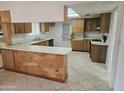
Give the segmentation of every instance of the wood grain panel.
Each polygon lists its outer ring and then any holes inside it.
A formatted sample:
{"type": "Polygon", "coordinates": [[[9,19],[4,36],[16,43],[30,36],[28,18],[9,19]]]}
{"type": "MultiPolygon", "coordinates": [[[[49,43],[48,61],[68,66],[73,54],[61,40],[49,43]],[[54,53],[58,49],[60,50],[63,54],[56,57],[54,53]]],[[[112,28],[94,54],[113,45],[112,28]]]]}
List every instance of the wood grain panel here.
{"type": "Polygon", "coordinates": [[[15,69],[14,62],[13,51],[9,50],[1,50],[3,62],[4,68],[13,69],[11,70],[15,69]]]}
{"type": "Polygon", "coordinates": [[[31,33],[32,31],[32,24],[30,23],[25,23],[25,33],[31,33]]]}
{"type": "Polygon", "coordinates": [[[10,11],[8,10],[4,11],[0,11],[0,23],[11,23],[11,18],[10,11]]]}
{"type": "Polygon", "coordinates": [[[46,54],[38,53],[28,52],[18,51],[14,51],[15,65],[15,67],[16,71],[20,71],[26,73],[33,74],[46,77],[51,78],[57,79],[60,80],[65,81],[67,76],[67,56],[56,55],[46,54]]]}
{"type": "Polygon", "coordinates": [[[84,20],[82,19],[80,20],[73,20],[72,23],[72,33],[83,32],[84,30],[84,20]]]}
{"type": "Polygon", "coordinates": [[[101,27],[100,25],[101,29],[101,32],[107,32],[108,33],[109,32],[110,22],[111,17],[111,13],[105,13],[101,15],[101,27]]]}
{"type": "Polygon", "coordinates": [[[25,24],[23,23],[14,23],[15,32],[16,34],[20,34],[25,33],[25,24]]]}
{"type": "Polygon", "coordinates": [[[106,59],[107,47],[108,46],[103,46],[95,45],[91,44],[91,49],[90,53],[91,51],[90,55],[91,53],[91,58],[93,62],[104,63],[105,63],[106,59]]]}

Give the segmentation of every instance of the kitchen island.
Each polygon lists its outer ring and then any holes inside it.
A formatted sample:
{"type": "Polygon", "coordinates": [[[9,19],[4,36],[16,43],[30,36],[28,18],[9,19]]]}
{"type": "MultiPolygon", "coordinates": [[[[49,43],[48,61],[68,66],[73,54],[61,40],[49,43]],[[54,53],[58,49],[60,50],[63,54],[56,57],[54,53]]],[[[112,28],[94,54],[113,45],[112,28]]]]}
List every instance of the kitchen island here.
{"type": "Polygon", "coordinates": [[[23,73],[28,74],[34,75],[49,79],[61,82],[65,82],[67,78],[68,74],[67,67],[68,53],[71,52],[71,48],[55,47],[46,46],[42,46],[32,45],[32,43],[28,44],[21,44],[9,45],[9,46],[4,43],[1,43],[0,46],[1,51],[3,59],[4,69],[6,69],[14,71],[23,73]]]}

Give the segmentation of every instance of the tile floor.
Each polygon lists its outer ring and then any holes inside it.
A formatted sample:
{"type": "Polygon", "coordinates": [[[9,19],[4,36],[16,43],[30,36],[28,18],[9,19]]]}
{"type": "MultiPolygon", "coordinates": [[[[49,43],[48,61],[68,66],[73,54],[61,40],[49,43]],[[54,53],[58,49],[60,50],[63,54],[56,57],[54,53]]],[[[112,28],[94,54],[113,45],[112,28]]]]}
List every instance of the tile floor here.
{"type": "Polygon", "coordinates": [[[109,73],[106,71],[105,66],[104,64],[100,64],[91,62],[91,60],[89,56],[89,53],[83,52],[71,52],[68,57],[69,57],[68,60],[68,78],[66,82],[65,83],[61,83],[45,79],[28,75],[26,75],[18,73],[8,71],[4,70],[1,70],[0,73],[0,90],[11,90],[16,91],[14,90],[22,91],[26,90],[35,91],[110,91],[113,89],[109,88],[108,82],[109,80],[109,73]]]}

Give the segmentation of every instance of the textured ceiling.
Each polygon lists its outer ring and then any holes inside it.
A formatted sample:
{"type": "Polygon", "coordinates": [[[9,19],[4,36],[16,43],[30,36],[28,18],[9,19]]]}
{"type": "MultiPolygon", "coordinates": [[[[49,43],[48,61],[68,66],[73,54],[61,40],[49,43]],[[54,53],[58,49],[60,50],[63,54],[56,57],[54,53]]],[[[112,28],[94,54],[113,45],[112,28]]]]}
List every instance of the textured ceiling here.
{"type": "Polygon", "coordinates": [[[87,2],[84,1],[80,2],[76,4],[69,5],[67,6],[71,8],[82,17],[87,17],[84,15],[89,14],[92,16],[96,16],[94,15],[102,13],[107,12],[112,12],[116,6],[117,6],[119,2],[113,1],[88,1],[90,2],[86,1],[87,2]]]}

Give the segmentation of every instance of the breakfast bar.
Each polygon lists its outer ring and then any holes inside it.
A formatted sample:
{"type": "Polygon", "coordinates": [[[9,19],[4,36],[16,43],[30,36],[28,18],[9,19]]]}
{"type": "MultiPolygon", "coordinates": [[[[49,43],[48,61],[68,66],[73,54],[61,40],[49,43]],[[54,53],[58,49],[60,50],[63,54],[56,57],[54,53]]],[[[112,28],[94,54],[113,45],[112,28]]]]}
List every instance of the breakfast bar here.
{"type": "Polygon", "coordinates": [[[38,76],[49,79],[61,82],[65,82],[67,78],[68,74],[67,68],[68,54],[71,50],[71,48],[55,47],[46,46],[42,46],[32,45],[32,43],[28,45],[29,44],[23,44],[7,45],[3,43],[0,46],[1,51],[3,59],[4,69],[10,70],[12,71],[19,72],[32,75],[38,76]]]}

